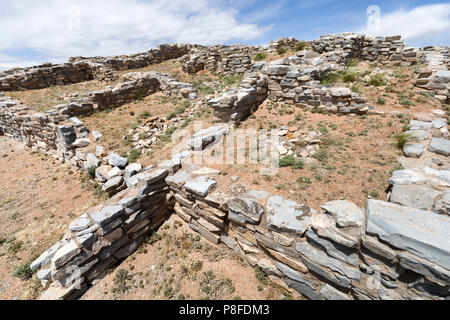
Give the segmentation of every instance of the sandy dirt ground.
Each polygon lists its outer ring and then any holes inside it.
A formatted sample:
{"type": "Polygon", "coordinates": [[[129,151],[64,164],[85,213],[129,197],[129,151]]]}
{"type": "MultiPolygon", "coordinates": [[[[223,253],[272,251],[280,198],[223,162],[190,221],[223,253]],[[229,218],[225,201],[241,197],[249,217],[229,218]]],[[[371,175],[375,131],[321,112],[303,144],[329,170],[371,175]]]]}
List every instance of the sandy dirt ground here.
{"type": "Polygon", "coordinates": [[[52,159],[40,154],[33,152],[22,144],[0,135],[0,299],[31,299],[36,297],[40,290],[39,284],[34,275],[31,279],[23,280],[13,275],[17,268],[31,262],[35,258],[61,238],[71,221],[99,201],[93,194],[82,189],[78,174],[68,166],[57,165],[52,159]]]}

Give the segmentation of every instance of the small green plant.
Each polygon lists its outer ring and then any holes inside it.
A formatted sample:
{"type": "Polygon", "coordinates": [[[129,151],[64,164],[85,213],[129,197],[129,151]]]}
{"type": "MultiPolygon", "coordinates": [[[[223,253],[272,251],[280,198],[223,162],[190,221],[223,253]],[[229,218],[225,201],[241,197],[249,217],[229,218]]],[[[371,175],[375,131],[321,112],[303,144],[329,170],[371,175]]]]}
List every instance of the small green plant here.
{"type": "Polygon", "coordinates": [[[312,155],[312,157],[319,161],[323,163],[326,163],[328,159],[328,152],[326,150],[322,149],[312,155]]]}
{"type": "Polygon", "coordinates": [[[284,47],[281,47],[277,49],[277,53],[280,55],[282,55],[286,53],[287,53],[288,49],[284,47]]]}
{"type": "Polygon", "coordinates": [[[93,166],[89,166],[87,169],[87,174],[90,179],[94,179],[95,178],[95,174],[96,168],[93,166]]]}
{"type": "Polygon", "coordinates": [[[132,163],[139,159],[141,155],[141,151],[139,150],[133,149],[129,152],[128,159],[130,163],[132,163]]]}
{"type": "Polygon", "coordinates": [[[386,103],[386,99],[383,97],[379,97],[377,101],[377,104],[381,105],[385,105],[386,103]]]}
{"type": "Polygon", "coordinates": [[[304,162],[301,160],[296,161],[292,166],[292,169],[295,170],[299,170],[304,168],[304,162]]]}
{"type": "Polygon", "coordinates": [[[266,274],[261,270],[259,266],[256,266],[254,270],[256,279],[263,285],[267,285],[269,282],[269,280],[266,274]]]}
{"type": "Polygon", "coordinates": [[[307,45],[305,41],[300,41],[296,44],[295,51],[301,51],[305,50],[307,45]]]}
{"type": "Polygon", "coordinates": [[[347,61],[347,66],[350,67],[356,67],[358,65],[358,61],[355,59],[349,59],[348,63],[347,61]]]}
{"type": "Polygon", "coordinates": [[[140,113],[138,117],[138,119],[146,119],[150,117],[151,117],[151,113],[149,111],[145,111],[141,113],[140,113]]]}
{"type": "Polygon", "coordinates": [[[120,293],[124,293],[128,291],[128,287],[126,283],[127,280],[130,280],[131,276],[130,278],[128,271],[124,269],[120,269],[116,274],[113,281],[114,285],[112,289],[111,288],[112,293],[116,293],[116,292],[120,293]]]}
{"type": "Polygon", "coordinates": [[[348,70],[343,74],[342,78],[344,82],[354,82],[357,80],[357,76],[361,73],[359,71],[355,70],[348,70]]]}
{"type": "Polygon", "coordinates": [[[254,60],[257,61],[264,61],[262,60],[266,59],[267,55],[264,53],[259,53],[255,55],[254,60]]]}
{"type": "Polygon", "coordinates": [[[362,94],[362,90],[356,85],[353,85],[351,88],[352,92],[360,94],[362,94]]]}
{"type": "Polygon", "coordinates": [[[13,276],[18,278],[22,280],[28,280],[32,278],[33,272],[30,267],[31,263],[26,263],[22,265],[15,268],[13,272],[13,276]]]}
{"type": "Polygon", "coordinates": [[[382,86],[386,84],[386,81],[383,75],[381,74],[376,74],[371,76],[368,83],[373,86],[382,86]]]}
{"type": "Polygon", "coordinates": [[[334,72],[332,72],[327,75],[321,78],[321,84],[325,85],[326,84],[333,84],[337,82],[338,82],[341,77],[341,74],[334,72]]]}
{"type": "Polygon", "coordinates": [[[288,155],[280,159],[279,164],[280,167],[284,167],[293,166],[295,164],[295,160],[293,156],[292,155],[288,155]]]}
{"type": "Polygon", "coordinates": [[[394,136],[395,140],[396,138],[396,143],[398,148],[403,149],[411,135],[406,133],[401,133],[394,136]]]}

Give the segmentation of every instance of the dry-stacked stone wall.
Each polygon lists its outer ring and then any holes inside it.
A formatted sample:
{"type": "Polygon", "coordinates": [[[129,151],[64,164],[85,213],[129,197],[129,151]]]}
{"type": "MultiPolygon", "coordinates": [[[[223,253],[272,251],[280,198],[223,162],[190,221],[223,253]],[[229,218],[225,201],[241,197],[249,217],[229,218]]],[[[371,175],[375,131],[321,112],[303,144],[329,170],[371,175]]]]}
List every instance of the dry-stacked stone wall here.
{"type": "Polygon", "coordinates": [[[195,53],[184,59],[183,70],[188,73],[196,73],[203,70],[220,74],[243,74],[250,69],[252,62],[252,57],[258,53],[264,51],[264,49],[260,47],[245,46],[241,45],[237,45],[235,46],[217,46],[209,47],[204,50],[195,53]]]}
{"type": "Polygon", "coordinates": [[[258,72],[246,74],[242,83],[238,88],[225,93],[220,97],[209,100],[207,104],[214,109],[215,116],[222,121],[227,122],[231,121],[234,122],[239,122],[243,120],[259,107],[260,104],[266,100],[268,92],[268,82],[266,76],[258,72]]]}
{"type": "Polygon", "coordinates": [[[87,81],[95,79],[89,64],[85,62],[79,62],[77,63],[69,63],[58,65],[46,64],[30,68],[8,70],[0,73],[0,91],[14,91],[24,89],[28,90],[33,89],[39,89],[46,88],[51,86],[72,84],[87,81]]]}
{"type": "Polygon", "coordinates": [[[450,103],[450,73],[449,69],[450,63],[449,51],[448,47],[430,47],[425,50],[424,55],[421,61],[421,66],[414,84],[418,87],[426,89],[435,94],[435,97],[444,103],[450,103]]]}
{"type": "Polygon", "coordinates": [[[56,85],[64,85],[77,83],[87,81],[94,79],[103,80],[116,80],[118,77],[115,71],[142,68],[165,61],[178,58],[188,53],[191,49],[191,45],[176,44],[160,45],[157,49],[152,49],[144,53],[127,56],[105,57],[95,57],[91,58],[79,57],[70,58],[68,63],[58,65],[46,64],[30,68],[18,68],[0,72],[0,91],[8,91],[41,89],[56,85]]]}
{"type": "Polygon", "coordinates": [[[38,276],[49,289],[43,294],[42,299],[66,299],[78,296],[110,267],[136,250],[155,229],[171,214],[176,214],[195,231],[214,244],[223,243],[240,256],[252,267],[257,266],[273,280],[314,300],[444,299],[450,296],[450,268],[448,238],[449,216],[378,200],[367,200],[366,209],[344,200],[326,202],[319,212],[304,205],[262,190],[249,190],[243,185],[238,189],[218,185],[214,178],[215,170],[185,164],[178,158],[136,175],[138,184],[117,195],[105,204],[91,209],[70,224],[69,230],[63,239],[33,262],[32,268],[39,271],[38,276]],[[70,277],[76,273],[82,284],[78,289],[70,277]]]}
{"type": "Polygon", "coordinates": [[[383,37],[379,37],[375,38],[363,35],[351,33],[343,33],[341,34],[334,34],[321,36],[320,39],[311,42],[312,49],[319,53],[342,50],[351,58],[384,63],[390,62],[396,64],[408,66],[414,64],[418,61],[418,49],[414,48],[407,48],[401,39],[401,36],[383,37]]]}
{"type": "Polygon", "coordinates": [[[300,41],[294,38],[295,37],[290,37],[288,38],[282,38],[278,39],[275,41],[269,42],[269,47],[274,49],[277,50],[283,48],[292,50],[296,50],[297,46],[300,41]]]}

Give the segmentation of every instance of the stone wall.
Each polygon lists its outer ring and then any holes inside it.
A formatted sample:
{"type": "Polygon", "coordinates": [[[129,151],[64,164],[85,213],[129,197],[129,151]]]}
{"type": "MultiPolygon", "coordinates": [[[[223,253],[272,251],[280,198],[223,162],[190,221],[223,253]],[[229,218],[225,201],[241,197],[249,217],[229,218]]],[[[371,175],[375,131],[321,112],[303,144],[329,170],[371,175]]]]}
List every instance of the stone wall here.
{"type": "Polygon", "coordinates": [[[312,300],[336,300],[443,299],[449,296],[450,272],[448,237],[450,216],[376,200],[368,200],[365,210],[345,200],[333,201],[324,204],[319,212],[301,204],[260,190],[249,190],[241,183],[238,188],[231,186],[219,186],[214,178],[215,170],[185,164],[178,158],[136,175],[139,184],[120,193],[104,205],[93,208],[72,223],[64,239],[39,257],[32,265],[45,286],[51,285],[41,299],[64,299],[78,296],[113,264],[135,251],[156,228],[172,213],[179,215],[192,229],[214,244],[223,243],[240,256],[252,267],[258,266],[271,280],[282,284],[312,300]],[[69,274],[81,274],[81,291],[75,288],[69,274]]]}
{"type": "Polygon", "coordinates": [[[50,154],[63,159],[64,157],[71,158],[74,154],[75,142],[79,139],[85,139],[88,135],[88,130],[78,119],[58,114],[57,112],[41,113],[34,112],[20,102],[0,94],[0,126],[2,129],[2,133],[7,135],[18,141],[22,142],[29,147],[44,153],[50,154]]]}
{"type": "Polygon", "coordinates": [[[238,88],[230,91],[217,98],[208,101],[208,105],[214,109],[215,116],[222,121],[226,122],[230,121],[239,122],[243,120],[259,107],[260,104],[267,98],[268,90],[267,86],[268,84],[267,77],[260,73],[256,72],[246,74],[242,83],[238,88]]]}
{"type": "Polygon", "coordinates": [[[269,47],[274,49],[277,50],[281,48],[284,48],[292,50],[296,50],[297,45],[300,41],[294,38],[295,37],[290,37],[288,38],[281,38],[274,41],[269,42],[269,47]]]}
{"type": "Polygon", "coordinates": [[[333,87],[329,85],[321,85],[320,79],[333,71],[340,71],[343,67],[339,52],[330,52],[320,55],[311,51],[299,51],[296,55],[267,63],[263,62],[256,63],[250,67],[250,72],[246,74],[242,85],[236,89],[230,91],[219,97],[209,100],[208,104],[215,110],[215,116],[222,121],[240,122],[257,109],[259,105],[267,99],[274,102],[280,102],[304,108],[322,110],[333,113],[351,114],[371,114],[376,112],[372,106],[368,105],[366,99],[344,87],[333,87]]]}
{"type": "Polygon", "coordinates": [[[73,57],[69,59],[69,62],[75,63],[76,62],[81,62],[101,64],[116,71],[121,71],[142,68],[165,61],[178,58],[186,54],[191,50],[192,46],[187,44],[167,44],[158,46],[156,49],[151,49],[147,52],[130,55],[126,55],[107,57],[73,57]]]}
{"type": "Polygon", "coordinates": [[[379,37],[375,38],[364,35],[349,33],[341,33],[321,36],[319,40],[313,40],[311,43],[313,50],[319,53],[342,50],[351,58],[384,63],[391,62],[400,65],[411,65],[417,62],[418,58],[418,50],[415,48],[406,48],[400,36],[384,37],[379,37]]]}
{"type": "Polygon", "coordinates": [[[255,54],[264,50],[263,48],[249,46],[238,45],[234,46],[217,46],[209,47],[199,52],[194,53],[188,57],[183,58],[183,71],[190,73],[195,73],[204,70],[220,74],[243,74],[248,71],[252,63],[252,58],[255,54]]]}
{"type": "Polygon", "coordinates": [[[188,53],[191,49],[191,45],[175,44],[160,45],[157,49],[152,49],[147,52],[128,56],[100,57],[84,58],[86,57],[78,57],[70,58],[68,63],[58,65],[46,64],[30,68],[17,68],[5,71],[0,73],[0,91],[12,91],[25,89],[28,90],[46,88],[55,85],[64,85],[77,83],[87,81],[94,79],[103,80],[115,80],[119,77],[114,71],[142,68],[168,60],[175,59],[188,53]]]}
{"type": "Polygon", "coordinates": [[[51,86],[72,84],[92,80],[94,77],[89,64],[85,62],[80,62],[76,63],[69,63],[58,65],[46,64],[30,68],[18,69],[13,69],[6,71],[0,73],[0,91],[14,91],[24,89],[29,90],[46,88],[51,86]]]}
{"type": "Polygon", "coordinates": [[[437,47],[431,47],[426,50],[420,66],[415,84],[418,87],[426,89],[434,93],[436,98],[445,103],[450,103],[450,71],[448,70],[450,65],[449,51],[448,47],[443,48],[437,47]]]}

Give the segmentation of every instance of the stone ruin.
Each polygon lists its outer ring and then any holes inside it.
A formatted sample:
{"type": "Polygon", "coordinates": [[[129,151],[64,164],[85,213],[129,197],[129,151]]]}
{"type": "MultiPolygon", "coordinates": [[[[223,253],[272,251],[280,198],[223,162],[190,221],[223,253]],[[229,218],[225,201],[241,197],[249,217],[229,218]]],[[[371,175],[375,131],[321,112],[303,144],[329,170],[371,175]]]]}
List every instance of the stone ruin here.
{"type": "MultiPolygon", "coordinates": [[[[434,118],[412,120],[401,163],[405,169],[394,171],[390,180],[387,201],[368,199],[365,209],[345,200],[331,201],[322,205],[319,212],[304,205],[264,191],[251,190],[244,186],[236,190],[217,184],[215,170],[189,164],[186,160],[195,152],[207,152],[211,146],[222,142],[229,133],[228,125],[223,124],[203,130],[186,142],[184,150],[156,168],[145,168],[113,153],[105,155],[100,145],[94,146],[89,137],[89,130],[74,115],[89,113],[96,109],[113,108],[132,100],[138,95],[147,95],[161,90],[170,96],[197,99],[193,85],[178,82],[171,75],[149,72],[127,74],[116,87],[82,95],[65,105],[58,106],[44,114],[33,112],[19,101],[0,94],[0,132],[25,144],[94,174],[93,178],[100,182],[104,191],[116,194],[105,203],[90,209],[72,222],[63,238],[30,265],[46,289],[40,299],[74,299],[79,297],[114,265],[134,252],[172,214],[178,215],[195,231],[214,244],[224,243],[252,267],[259,266],[273,281],[283,284],[312,300],[331,300],[448,299],[450,295],[450,202],[449,198],[450,176],[450,146],[447,120],[437,111],[434,118]]],[[[227,74],[231,72],[246,73],[240,87],[208,101],[218,119],[227,122],[241,122],[266,99],[312,109],[321,107],[331,112],[362,114],[377,114],[364,98],[347,89],[319,84],[321,77],[344,66],[350,58],[406,65],[421,62],[416,85],[430,91],[443,102],[449,99],[448,48],[411,49],[404,46],[398,37],[372,38],[360,35],[346,34],[322,37],[310,43],[314,51],[301,51],[288,58],[270,62],[252,62],[249,47],[237,49],[232,47],[195,49],[189,56],[182,50],[159,56],[155,52],[127,57],[71,59],[72,66],[98,63],[115,70],[138,68],[166,58],[182,58],[185,72],[197,72],[202,69],[227,74]]],[[[70,77],[61,76],[62,69],[42,66],[35,68],[7,71],[0,80],[4,91],[19,87],[28,89],[51,85],[51,81],[32,80],[46,68],[46,79],[59,79],[57,84],[66,84],[70,77]]],[[[95,140],[101,139],[101,133],[91,132],[95,140]]]]}
{"type": "Polygon", "coordinates": [[[147,52],[128,56],[105,57],[95,57],[91,58],[79,57],[70,58],[68,63],[59,65],[47,64],[37,66],[29,68],[17,68],[5,71],[0,73],[0,91],[16,91],[22,89],[30,90],[35,89],[41,89],[56,85],[64,85],[77,83],[87,81],[94,79],[103,80],[115,80],[119,77],[114,73],[117,71],[142,68],[168,60],[177,58],[189,52],[191,45],[169,44],[160,46],[156,49],[152,49],[147,52]]]}

